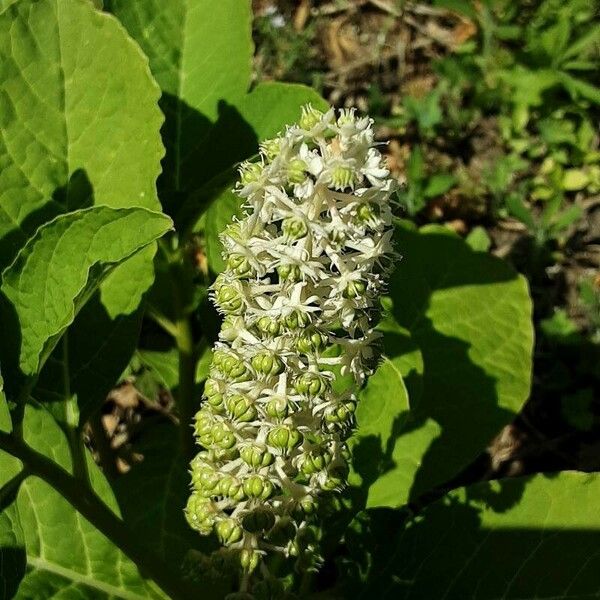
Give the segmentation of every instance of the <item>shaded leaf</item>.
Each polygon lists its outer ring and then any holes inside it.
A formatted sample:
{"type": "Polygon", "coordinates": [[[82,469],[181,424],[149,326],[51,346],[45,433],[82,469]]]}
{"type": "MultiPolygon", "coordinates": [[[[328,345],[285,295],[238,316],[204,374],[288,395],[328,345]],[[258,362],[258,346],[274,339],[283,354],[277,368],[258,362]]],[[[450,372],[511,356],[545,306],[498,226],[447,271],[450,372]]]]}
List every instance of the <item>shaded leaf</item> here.
{"type": "Polygon", "coordinates": [[[383,362],[386,374],[376,373],[363,391],[359,416],[358,443],[354,445],[354,468],[362,480],[361,491],[369,506],[399,506],[453,477],[482,451],[496,432],[513,418],[528,397],[530,387],[532,342],[531,303],[525,281],[505,263],[489,255],[473,251],[459,238],[442,227],[431,226],[418,231],[407,226],[399,229],[397,247],[403,256],[391,281],[390,294],[393,305],[389,319],[383,326],[385,354],[397,365],[408,389],[410,412],[402,409],[404,390],[399,380],[383,362]],[[372,402],[381,408],[379,412],[365,405],[372,402]],[[370,433],[362,439],[362,430],[370,433]]]}

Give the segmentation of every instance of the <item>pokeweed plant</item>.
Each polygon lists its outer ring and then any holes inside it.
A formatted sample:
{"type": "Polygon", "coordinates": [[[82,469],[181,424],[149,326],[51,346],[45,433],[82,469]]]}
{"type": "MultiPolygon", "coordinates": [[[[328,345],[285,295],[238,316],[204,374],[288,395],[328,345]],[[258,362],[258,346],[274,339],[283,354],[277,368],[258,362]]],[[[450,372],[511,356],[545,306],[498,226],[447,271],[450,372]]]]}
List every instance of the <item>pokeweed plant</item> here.
{"type": "Polygon", "coordinates": [[[0,593],[2,598],[283,598],[318,594],[324,597],[465,598],[594,597],[598,516],[593,501],[600,485],[595,475],[565,474],[469,485],[443,494],[465,481],[456,477],[519,411],[529,392],[532,343],[531,305],[525,281],[500,259],[476,251],[443,227],[418,228],[390,216],[389,197],[394,185],[381,161],[368,119],[347,111],[335,115],[312,89],[266,82],[251,89],[251,4],[243,0],[113,0],[104,3],[81,0],[5,0],[0,3],[0,264],[0,362],[3,384],[0,400],[0,593]],[[105,397],[124,377],[175,399],[167,419],[143,419],[130,433],[130,450],[144,458],[120,474],[101,418],[105,397]],[[401,255],[384,289],[392,234],[401,255]],[[383,355],[371,363],[372,342],[379,336],[383,355]],[[238,196],[231,192],[237,166],[243,162],[238,196]],[[210,285],[224,319],[210,308],[210,285]],[[203,448],[195,459],[193,426],[203,448]],[[380,308],[383,320],[372,332],[380,308]]]}

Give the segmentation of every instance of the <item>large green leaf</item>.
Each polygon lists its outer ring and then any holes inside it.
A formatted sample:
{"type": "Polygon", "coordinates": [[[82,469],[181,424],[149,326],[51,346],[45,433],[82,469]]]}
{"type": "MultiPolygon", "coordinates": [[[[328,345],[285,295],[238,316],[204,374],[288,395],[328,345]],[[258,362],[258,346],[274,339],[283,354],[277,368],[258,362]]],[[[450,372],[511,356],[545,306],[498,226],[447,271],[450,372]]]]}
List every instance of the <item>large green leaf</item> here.
{"type": "MultiPolygon", "coordinates": [[[[27,572],[19,587],[16,598],[29,599],[35,598],[90,599],[120,598],[129,600],[164,597],[153,584],[149,584],[141,577],[133,563],[101,533],[76,511],[66,500],[47,484],[36,477],[29,477],[21,485],[15,501],[11,506],[12,514],[18,514],[24,538],[27,555],[27,572]]],[[[68,446],[63,433],[49,413],[39,406],[28,406],[25,413],[24,431],[26,442],[70,472],[71,462],[68,446]]],[[[118,508],[109,486],[101,472],[90,458],[88,465],[92,484],[96,492],[113,511],[118,512],[118,508]]],[[[0,541],[9,535],[9,522],[4,518],[0,522],[0,541]]],[[[0,461],[6,456],[0,450],[0,461]]]]}
{"type": "MultiPolygon", "coordinates": [[[[215,144],[219,142],[235,148],[238,153],[234,159],[239,160],[245,159],[257,151],[257,142],[274,136],[283,130],[286,124],[292,124],[298,120],[302,106],[310,103],[316,108],[323,110],[327,108],[326,102],[313,90],[303,85],[274,83],[263,83],[258,86],[240,102],[237,108],[243,121],[251,126],[256,139],[244,140],[236,127],[216,127],[212,134],[215,144]]],[[[222,247],[219,239],[219,235],[236,214],[240,214],[241,200],[231,190],[234,172],[232,170],[230,179],[225,180],[224,191],[210,203],[206,213],[205,232],[207,257],[211,270],[216,273],[223,271],[224,265],[221,255],[222,247]]],[[[227,166],[222,164],[213,167],[216,171],[227,166]]]]}
{"type": "Polygon", "coordinates": [[[168,192],[179,192],[200,187],[204,182],[205,171],[198,159],[198,154],[206,140],[213,123],[219,120],[225,107],[243,97],[250,83],[252,50],[250,1],[246,0],[173,0],[166,2],[159,0],[112,0],[106,5],[120,20],[148,56],[152,71],[163,92],[161,104],[167,118],[163,132],[167,153],[164,163],[164,174],[160,181],[168,192]]]}
{"type": "Polygon", "coordinates": [[[360,555],[365,547],[374,549],[372,568],[360,584],[358,598],[370,598],[402,600],[416,599],[475,600],[518,600],[535,598],[541,600],[586,600],[600,597],[600,551],[600,513],[597,506],[600,493],[600,475],[565,472],[557,475],[542,475],[483,483],[457,490],[427,508],[423,514],[404,528],[395,529],[393,510],[366,511],[354,524],[360,535],[362,550],[350,533],[349,548],[360,555]],[[369,546],[375,539],[379,544],[369,546]]]}
{"type": "MultiPolygon", "coordinates": [[[[25,573],[26,563],[26,557],[23,532],[18,514],[14,506],[10,506],[14,499],[18,484],[17,476],[22,468],[20,462],[11,456],[0,452],[0,598],[4,600],[13,597],[25,573]]],[[[2,380],[0,377],[0,431],[7,432],[11,430],[11,420],[2,387],[2,380]]]]}
{"type": "Polygon", "coordinates": [[[135,452],[143,456],[143,460],[132,467],[131,471],[114,482],[115,493],[125,519],[135,534],[146,544],[154,548],[163,558],[168,559],[175,564],[181,564],[187,552],[192,548],[203,549],[210,547],[210,542],[191,530],[184,517],[184,510],[190,491],[190,476],[188,470],[188,460],[181,454],[178,428],[173,423],[165,422],[156,424],[141,435],[133,446],[135,452]]]}
{"type": "MultiPolygon", "coordinates": [[[[137,344],[143,313],[141,309],[130,315],[120,315],[111,319],[101,301],[99,295],[95,294],[76,316],[73,323],[64,334],[63,343],[58,345],[49,357],[40,375],[32,394],[39,402],[60,403],[75,396],[80,414],[80,423],[84,423],[92,413],[100,407],[110,391],[115,386],[130,360],[137,344]]],[[[56,415],[63,412],[59,407],[55,411],[51,406],[51,412],[56,415]]]]}
{"type": "Polygon", "coordinates": [[[157,104],[159,91],[150,74],[146,59],[113,16],[98,12],[87,0],[17,0],[0,15],[0,82],[0,266],[6,265],[38,226],[60,212],[94,204],[116,207],[139,206],[158,209],[155,185],[163,152],[159,131],[163,119],[157,104]]]}
{"type": "Polygon", "coordinates": [[[3,316],[5,326],[12,320],[13,330],[11,338],[5,341],[5,357],[19,356],[19,369],[26,375],[35,375],[63,332],[72,322],[81,307],[111,269],[164,234],[171,227],[170,219],[164,215],[140,208],[128,209],[117,209],[106,207],[94,207],[62,215],[41,227],[22,250],[14,262],[3,274],[1,290],[7,300],[3,316]],[[12,339],[18,330],[21,339],[12,339]]]}
{"type": "Polygon", "coordinates": [[[512,420],[528,397],[530,385],[532,341],[531,303],[525,281],[501,260],[472,250],[458,237],[441,227],[428,227],[418,231],[407,225],[398,229],[397,249],[403,256],[392,278],[390,288],[391,308],[383,325],[385,353],[404,379],[408,391],[410,410],[406,406],[403,387],[387,360],[366,386],[358,413],[358,430],[354,443],[355,485],[361,479],[360,490],[369,506],[398,506],[453,477],[482,450],[500,428],[512,420]]]}

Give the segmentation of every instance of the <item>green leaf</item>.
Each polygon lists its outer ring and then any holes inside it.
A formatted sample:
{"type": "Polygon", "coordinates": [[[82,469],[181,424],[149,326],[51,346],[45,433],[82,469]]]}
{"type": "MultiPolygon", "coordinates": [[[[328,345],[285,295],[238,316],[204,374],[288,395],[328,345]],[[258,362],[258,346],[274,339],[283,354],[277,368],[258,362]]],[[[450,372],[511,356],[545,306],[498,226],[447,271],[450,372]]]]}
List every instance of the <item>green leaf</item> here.
{"type": "Polygon", "coordinates": [[[424,196],[428,198],[433,198],[444,194],[452,188],[456,184],[457,180],[453,175],[445,173],[440,173],[431,176],[428,180],[425,188],[423,192],[424,196]]]}
{"type": "Polygon", "coordinates": [[[369,381],[362,395],[358,418],[357,441],[354,445],[354,468],[362,480],[358,492],[367,500],[367,506],[399,506],[453,477],[482,451],[498,430],[513,419],[527,398],[530,389],[533,336],[530,300],[525,280],[499,259],[470,249],[462,240],[443,227],[432,226],[416,231],[407,225],[399,228],[396,246],[403,257],[392,278],[390,287],[391,313],[383,325],[385,354],[398,368],[408,391],[411,412],[402,411],[404,389],[386,361],[369,381]]]}
{"type": "MultiPolygon", "coordinates": [[[[26,555],[24,545],[24,538],[18,513],[11,505],[19,483],[18,476],[22,469],[20,461],[7,454],[0,452],[0,598],[8,599],[13,597],[25,573],[26,565],[26,555]]],[[[0,377],[0,431],[7,432],[11,430],[11,421],[5,396],[2,390],[2,381],[0,377]]]]}
{"type": "Polygon", "coordinates": [[[235,102],[244,96],[250,82],[252,59],[251,16],[250,2],[246,0],[171,0],[167,2],[156,0],[111,0],[107,6],[119,19],[148,56],[152,71],[163,92],[161,103],[166,119],[163,136],[167,150],[161,183],[169,193],[199,188],[205,181],[206,172],[199,160],[199,154],[214,123],[220,119],[228,105],[235,102]]]}
{"type": "Polygon", "coordinates": [[[427,508],[423,514],[402,530],[391,530],[390,511],[370,511],[362,520],[362,533],[374,535],[380,543],[370,572],[354,597],[402,600],[429,598],[434,599],[518,600],[533,598],[541,600],[565,600],[598,598],[598,572],[600,568],[600,515],[597,509],[597,499],[600,493],[600,475],[564,472],[556,475],[540,475],[482,483],[457,490],[427,508]]]}
{"type": "Polygon", "coordinates": [[[465,242],[475,251],[486,252],[490,249],[492,242],[485,228],[481,226],[475,226],[470,232],[465,239],[465,242]]]}
{"type": "Polygon", "coordinates": [[[3,274],[1,290],[11,306],[5,310],[5,318],[19,323],[21,340],[10,340],[9,344],[19,344],[15,353],[19,359],[19,366],[24,375],[35,375],[64,331],[73,321],[76,314],[111,269],[164,234],[171,227],[170,219],[164,215],[140,208],[130,209],[117,209],[106,207],[92,207],[60,216],[40,228],[18,255],[15,261],[3,274]]]}
{"type": "Polygon", "coordinates": [[[211,550],[213,545],[210,539],[202,537],[191,529],[184,518],[184,509],[190,493],[190,478],[188,470],[188,460],[181,454],[178,428],[174,424],[163,421],[140,435],[133,447],[135,452],[143,456],[143,460],[137,464],[125,475],[115,480],[113,487],[124,517],[138,539],[143,543],[154,549],[163,559],[167,559],[173,564],[181,565],[188,551],[192,549],[203,550],[211,550]]]}
{"type": "MultiPolygon", "coordinates": [[[[37,227],[62,212],[95,204],[116,207],[141,206],[151,209],[159,208],[155,185],[163,152],[159,131],[163,119],[157,104],[159,91],[150,74],[145,57],[113,17],[95,10],[90,2],[83,0],[17,0],[0,15],[0,126],[2,133],[0,140],[0,267],[6,266],[37,227]]],[[[135,280],[136,273],[130,270],[129,277],[135,280]]]]}
{"type": "MultiPolygon", "coordinates": [[[[110,391],[118,382],[134,351],[138,340],[143,311],[139,310],[131,315],[120,315],[112,320],[101,302],[99,295],[95,294],[76,316],[73,323],[64,334],[64,346],[59,344],[49,358],[42,370],[32,394],[38,401],[53,403],[61,402],[75,395],[79,411],[82,424],[100,407],[110,391]]],[[[50,408],[51,412],[56,415],[56,411],[50,408]]]]}
{"type": "MultiPolygon", "coordinates": [[[[92,599],[115,598],[129,600],[165,597],[154,586],[143,579],[132,562],[102,534],[75,510],[66,500],[47,484],[36,477],[29,477],[21,485],[12,509],[17,512],[21,523],[27,554],[27,573],[20,586],[16,598],[81,598],[92,599]]],[[[27,443],[68,470],[72,469],[69,450],[63,433],[47,411],[38,406],[27,406],[23,430],[27,443]]],[[[103,475],[90,458],[88,464],[92,484],[96,492],[114,512],[118,512],[117,504],[103,475]]],[[[6,520],[0,520],[0,540],[8,530],[6,520]]],[[[0,460],[5,456],[0,450],[0,460]]]]}

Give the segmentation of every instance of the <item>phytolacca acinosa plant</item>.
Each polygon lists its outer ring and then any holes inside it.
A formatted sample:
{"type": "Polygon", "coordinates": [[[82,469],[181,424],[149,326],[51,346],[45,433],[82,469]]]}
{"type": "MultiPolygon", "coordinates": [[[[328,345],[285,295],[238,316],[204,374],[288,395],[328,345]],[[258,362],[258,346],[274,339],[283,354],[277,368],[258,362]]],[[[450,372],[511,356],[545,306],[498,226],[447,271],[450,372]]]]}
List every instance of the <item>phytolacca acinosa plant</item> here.
{"type": "Polygon", "coordinates": [[[279,551],[289,556],[314,551],[307,533],[320,494],[342,490],[347,478],[349,453],[345,441],[352,430],[357,399],[355,394],[376,363],[373,344],[378,335],[372,330],[378,315],[379,302],[393,256],[390,197],[396,186],[373,139],[372,120],[348,110],[323,112],[305,106],[298,124],[288,127],[282,135],[261,144],[259,161],[242,164],[237,192],[245,201],[245,217],[230,224],[222,235],[226,268],[213,284],[213,299],[224,318],[204,393],[204,402],[195,419],[195,434],[202,449],[192,462],[193,491],[185,512],[190,525],[204,535],[214,531],[222,543],[238,554],[244,570],[253,571],[265,553],[279,551]],[[339,392],[333,385],[336,378],[350,372],[356,384],[339,392]]]}

